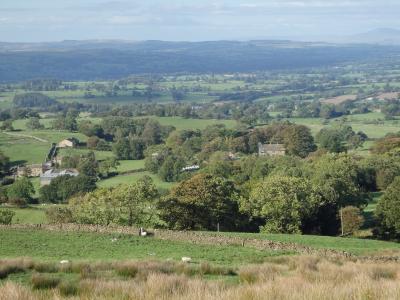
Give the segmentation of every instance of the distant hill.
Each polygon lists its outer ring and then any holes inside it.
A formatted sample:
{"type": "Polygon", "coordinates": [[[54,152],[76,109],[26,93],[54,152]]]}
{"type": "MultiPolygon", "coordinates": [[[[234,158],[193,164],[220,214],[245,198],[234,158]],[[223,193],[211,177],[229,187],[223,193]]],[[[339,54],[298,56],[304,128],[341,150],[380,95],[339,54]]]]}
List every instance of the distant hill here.
{"type": "Polygon", "coordinates": [[[181,73],[204,73],[245,72],[308,68],[326,66],[369,59],[377,59],[400,54],[400,47],[394,46],[364,45],[345,45],[320,43],[266,40],[242,42],[238,41],[180,42],[147,41],[143,42],[95,40],[96,41],[65,41],[57,43],[0,43],[0,82],[8,82],[19,81],[37,78],[55,78],[65,80],[80,80],[115,79],[134,74],[148,74],[160,73],[164,74],[181,73]]]}
{"type": "Polygon", "coordinates": [[[388,45],[400,45],[400,30],[389,28],[379,28],[377,29],[345,38],[346,42],[359,43],[375,44],[388,45]]]}

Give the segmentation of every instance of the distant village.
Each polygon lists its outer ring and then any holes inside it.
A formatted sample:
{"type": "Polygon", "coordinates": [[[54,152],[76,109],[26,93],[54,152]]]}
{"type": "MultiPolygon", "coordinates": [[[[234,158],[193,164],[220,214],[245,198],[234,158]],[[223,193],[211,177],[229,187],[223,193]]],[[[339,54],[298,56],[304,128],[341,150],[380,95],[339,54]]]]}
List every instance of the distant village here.
{"type": "MultiPolygon", "coordinates": [[[[68,138],[53,144],[43,164],[39,164],[21,165],[16,168],[14,174],[17,177],[40,177],[40,186],[49,185],[52,180],[60,176],[73,176],[75,177],[79,175],[79,170],[70,168],[66,169],[59,168],[61,167],[63,157],[59,155],[59,149],[72,148],[76,148],[80,143],[78,139],[74,138],[68,138]]],[[[285,146],[282,144],[266,144],[258,143],[258,156],[283,156],[286,152],[285,146]]],[[[193,165],[182,168],[181,172],[188,172],[200,170],[200,165],[193,165]]],[[[229,153],[229,158],[234,160],[239,158],[233,153],[229,153]]],[[[159,153],[154,153],[153,156],[155,156],[159,153]]]]}
{"type": "Polygon", "coordinates": [[[58,150],[65,148],[76,148],[79,144],[79,140],[75,138],[68,138],[63,140],[56,144],[52,144],[49,152],[43,164],[35,164],[18,166],[15,171],[15,177],[21,177],[25,176],[30,177],[40,177],[40,185],[42,186],[49,185],[52,180],[60,176],[78,176],[79,174],[78,170],[74,169],[61,169],[59,168],[62,164],[63,157],[58,155],[58,150]]]}

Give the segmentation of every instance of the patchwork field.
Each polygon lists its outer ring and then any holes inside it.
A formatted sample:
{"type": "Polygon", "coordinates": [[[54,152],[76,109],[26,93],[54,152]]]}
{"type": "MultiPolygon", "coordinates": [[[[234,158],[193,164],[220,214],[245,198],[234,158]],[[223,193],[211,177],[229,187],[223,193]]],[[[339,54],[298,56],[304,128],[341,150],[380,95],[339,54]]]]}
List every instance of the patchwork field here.
{"type": "Polygon", "coordinates": [[[335,105],[340,104],[346,101],[353,101],[357,99],[357,95],[343,95],[341,96],[340,96],[332,98],[322,100],[321,102],[330,104],[334,104],[335,105]]]}
{"type": "Polygon", "coordinates": [[[226,125],[226,127],[230,128],[234,128],[237,124],[237,122],[233,120],[226,120],[204,119],[189,119],[178,117],[151,117],[158,121],[162,125],[167,126],[165,125],[174,126],[177,130],[192,129],[200,129],[200,130],[204,129],[208,126],[218,124],[222,124],[226,125]]]}

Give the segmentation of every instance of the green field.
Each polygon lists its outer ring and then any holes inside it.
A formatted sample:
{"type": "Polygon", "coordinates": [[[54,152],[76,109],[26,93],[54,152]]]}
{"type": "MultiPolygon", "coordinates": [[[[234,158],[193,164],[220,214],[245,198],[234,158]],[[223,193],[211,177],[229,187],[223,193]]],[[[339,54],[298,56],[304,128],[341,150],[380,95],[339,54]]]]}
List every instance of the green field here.
{"type": "Polygon", "coordinates": [[[357,238],[346,238],[322,236],[307,235],[273,234],[255,234],[227,233],[227,235],[234,236],[269,240],[274,241],[294,243],[319,249],[330,249],[348,252],[357,255],[363,255],[372,254],[387,250],[400,251],[400,245],[399,243],[357,238]]]}
{"type": "Polygon", "coordinates": [[[252,263],[259,263],[272,256],[281,255],[288,252],[276,251],[263,251],[241,246],[195,245],[190,243],[167,241],[150,238],[141,238],[136,236],[113,234],[108,234],[60,232],[54,232],[41,230],[13,229],[0,228],[0,258],[29,257],[42,260],[57,261],[65,259],[70,260],[101,261],[126,260],[130,259],[137,260],[175,260],[179,261],[181,257],[188,256],[195,262],[207,261],[214,264],[235,266],[252,263]],[[116,237],[115,243],[111,240],[116,237]]]}
{"type": "MultiPolygon", "coordinates": [[[[45,215],[45,209],[50,206],[48,206],[34,205],[36,206],[32,206],[25,208],[7,208],[15,212],[15,215],[13,219],[13,224],[44,224],[48,223],[47,219],[45,215]]],[[[4,209],[6,208],[0,208],[0,210],[4,209]]]]}
{"type": "Polygon", "coordinates": [[[384,137],[388,133],[394,133],[400,131],[400,125],[397,120],[384,121],[384,115],[381,113],[367,113],[369,114],[352,115],[335,119],[329,120],[328,124],[324,126],[324,120],[320,118],[292,118],[286,119],[294,123],[304,125],[310,128],[314,135],[319,132],[322,128],[327,127],[334,125],[339,122],[344,122],[344,124],[352,126],[352,127],[355,132],[362,131],[367,134],[368,137],[372,139],[380,138],[384,137]],[[377,122],[376,124],[372,122],[377,122]]]}
{"type": "Polygon", "coordinates": [[[98,186],[101,187],[114,187],[120,184],[127,184],[132,183],[136,181],[144,176],[148,176],[152,178],[157,188],[168,189],[170,189],[173,185],[174,187],[174,183],[164,182],[156,175],[146,171],[142,171],[144,172],[140,172],[127,175],[120,175],[107,179],[98,182],[98,186]]]}
{"type": "Polygon", "coordinates": [[[87,149],[71,148],[63,148],[65,149],[60,149],[58,153],[61,156],[71,156],[82,155],[92,152],[94,153],[97,160],[103,160],[110,157],[114,157],[114,154],[110,151],[100,151],[87,149]]]}
{"type": "Polygon", "coordinates": [[[117,172],[119,173],[124,172],[128,172],[133,171],[140,170],[145,168],[144,160],[121,160],[120,162],[119,160],[119,165],[117,168],[117,172]]]}
{"type": "Polygon", "coordinates": [[[52,143],[57,143],[65,138],[74,137],[78,138],[81,141],[86,141],[86,137],[82,134],[59,131],[41,130],[43,131],[21,131],[8,133],[0,132],[0,150],[3,151],[6,156],[10,157],[12,164],[16,165],[24,163],[43,163],[50,149],[52,143]],[[41,140],[34,139],[36,138],[41,139],[41,140]]]}
{"type": "MultiPolygon", "coordinates": [[[[188,119],[180,117],[150,117],[156,120],[162,125],[167,126],[174,126],[177,130],[192,129],[200,129],[200,130],[204,129],[208,126],[218,124],[223,124],[229,128],[234,128],[237,124],[237,122],[233,120],[226,120],[204,119],[188,119]]],[[[142,118],[144,117],[139,117],[142,118]]]]}

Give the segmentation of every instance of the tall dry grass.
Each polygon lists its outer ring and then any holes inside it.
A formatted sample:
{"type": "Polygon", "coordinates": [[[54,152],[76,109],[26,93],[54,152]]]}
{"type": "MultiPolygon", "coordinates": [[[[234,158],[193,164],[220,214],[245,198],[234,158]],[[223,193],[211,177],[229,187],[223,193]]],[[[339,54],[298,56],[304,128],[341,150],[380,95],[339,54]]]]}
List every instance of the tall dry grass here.
{"type": "MultiPolygon", "coordinates": [[[[327,299],[338,300],[357,299],[400,299],[400,263],[378,263],[354,261],[334,261],[316,257],[303,256],[271,259],[268,263],[243,267],[237,270],[237,285],[221,280],[205,280],[200,272],[194,275],[179,271],[178,264],[168,263],[144,262],[140,263],[128,262],[100,266],[103,268],[113,267],[116,275],[112,278],[90,277],[81,278],[76,289],[72,286],[63,289],[57,288],[47,290],[33,291],[30,286],[24,286],[10,282],[0,285],[0,300],[35,299],[33,300],[56,299],[71,299],[97,299],[170,300],[174,299],[181,300],[185,299],[198,300],[208,299],[237,300],[274,299],[314,300],[327,299]],[[137,274],[146,274],[141,276],[137,274]]],[[[203,270],[213,273],[210,266],[203,266],[203,270]]],[[[96,266],[91,268],[96,272],[96,266]]]]}

